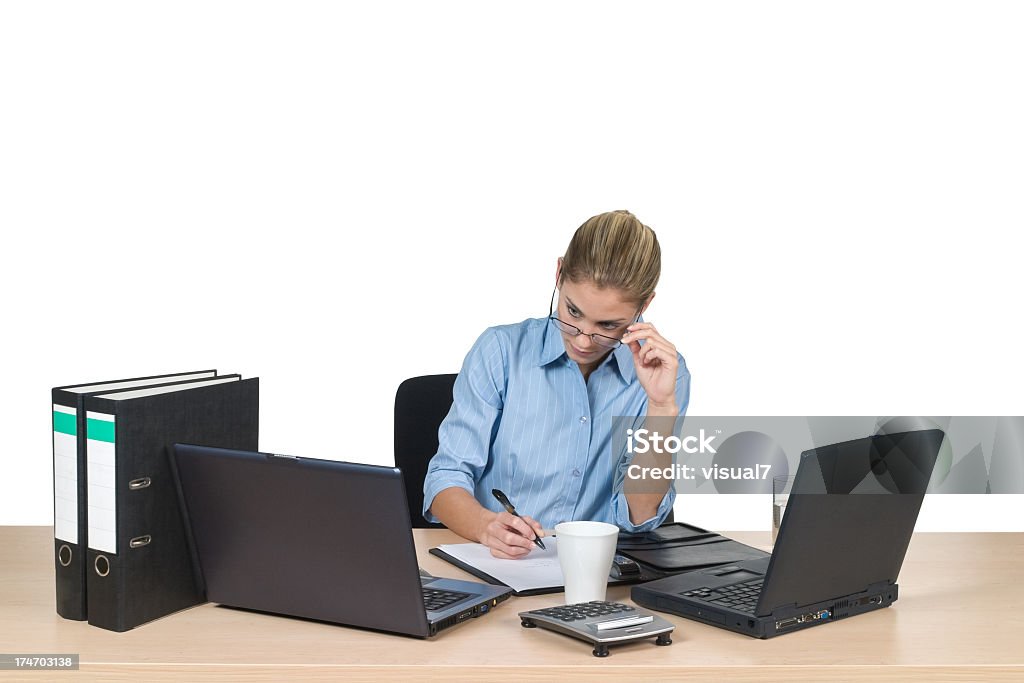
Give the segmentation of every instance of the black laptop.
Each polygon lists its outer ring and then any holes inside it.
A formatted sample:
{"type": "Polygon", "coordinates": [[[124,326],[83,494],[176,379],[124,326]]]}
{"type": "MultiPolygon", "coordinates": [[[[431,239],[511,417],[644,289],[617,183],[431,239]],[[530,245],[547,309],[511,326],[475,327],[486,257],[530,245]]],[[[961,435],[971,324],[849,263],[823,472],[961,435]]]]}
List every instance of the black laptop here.
{"type": "Polygon", "coordinates": [[[643,607],[672,613],[757,638],[773,637],[890,606],[898,597],[897,579],[944,436],[938,429],[876,435],[803,452],[772,555],[673,576],[634,587],[631,598],[643,607]]]}
{"type": "Polygon", "coordinates": [[[225,605],[422,637],[426,637],[488,612],[511,595],[511,589],[474,582],[424,576],[419,570],[401,472],[397,468],[178,444],[172,458],[193,553],[197,579],[203,585],[207,600],[225,605]]]}

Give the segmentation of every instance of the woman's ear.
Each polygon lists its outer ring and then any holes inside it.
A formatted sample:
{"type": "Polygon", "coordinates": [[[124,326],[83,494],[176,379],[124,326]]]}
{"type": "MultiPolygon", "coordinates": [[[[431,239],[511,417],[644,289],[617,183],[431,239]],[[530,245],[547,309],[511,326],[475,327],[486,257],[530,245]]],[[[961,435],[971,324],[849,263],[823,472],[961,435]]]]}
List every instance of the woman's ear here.
{"type": "Polygon", "coordinates": [[[650,304],[653,300],[657,292],[652,293],[643,306],[640,312],[640,316],[646,311],[650,304]]]}
{"type": "Polygon", "coordinates": [[[558,257],[556,265],[555,284],[554,282],[555,287],[558,287],[560,279],[560,273],[563,260],[563,257],[558,257]]]}

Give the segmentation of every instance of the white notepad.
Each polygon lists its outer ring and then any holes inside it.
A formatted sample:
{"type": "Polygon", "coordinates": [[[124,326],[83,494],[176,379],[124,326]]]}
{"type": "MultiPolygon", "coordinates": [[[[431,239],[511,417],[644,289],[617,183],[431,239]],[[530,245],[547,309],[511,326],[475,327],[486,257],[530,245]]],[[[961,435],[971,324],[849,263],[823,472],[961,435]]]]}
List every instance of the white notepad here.
{"type": "Polygon", "coordinates": [[[480,543],[447,544],[438,546],[439,550],[503,583],[517,592],[531,590],[560,588],[565,584],[557,555],[557,537],[544,537],[545,551],[535,546],[526,557],[519,559],[499,559],[491,555],[490,549],[480,543]]]}

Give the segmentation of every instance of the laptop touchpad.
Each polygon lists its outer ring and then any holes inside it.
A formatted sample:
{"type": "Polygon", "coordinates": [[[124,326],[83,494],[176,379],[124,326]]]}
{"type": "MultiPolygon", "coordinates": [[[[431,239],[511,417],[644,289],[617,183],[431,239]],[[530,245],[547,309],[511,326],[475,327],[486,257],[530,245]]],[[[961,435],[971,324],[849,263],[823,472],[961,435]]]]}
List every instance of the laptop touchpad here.
{"type": "Polygon", "coordinates": [[[737,569],[733,571],[717,573],[715,574],[730,581],[744,581],[764,576],[758,573],[742,569],[737,569]]]}

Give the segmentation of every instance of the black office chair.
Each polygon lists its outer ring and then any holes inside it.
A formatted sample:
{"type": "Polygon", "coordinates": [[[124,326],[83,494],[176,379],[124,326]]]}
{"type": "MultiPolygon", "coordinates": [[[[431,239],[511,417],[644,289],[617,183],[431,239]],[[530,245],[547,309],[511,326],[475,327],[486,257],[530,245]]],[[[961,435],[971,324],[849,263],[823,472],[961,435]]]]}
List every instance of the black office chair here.
{"type": "MultiPolygon", "coordinates": [[[[445,528],[440,524],[427,522],[422,515],[423,497],[423,486],[429,462],[438,449],[438,429],[450,410],[453,400],[453,388],[457,374],[443,374],[416,377],[405,380],[398,388],[395,399],[394,444],[395,465],[401,469],[413,528],[445,528]]],[[[663,523],[671,523],[675,517],[671,510],[663,523]]]]}
{"type": "Polygon", "coordinates": [[[423,486],[429,462],[438,449],[438,429],[450,410],[453,400],[453,389],[456,373],[415,377],[405,380],[397,389],[395,401],[394,437],[395,465],[401,469],[413,528],[444,528],[441,524],[428,523],[422,515],[423,497],[423,486]]]}

